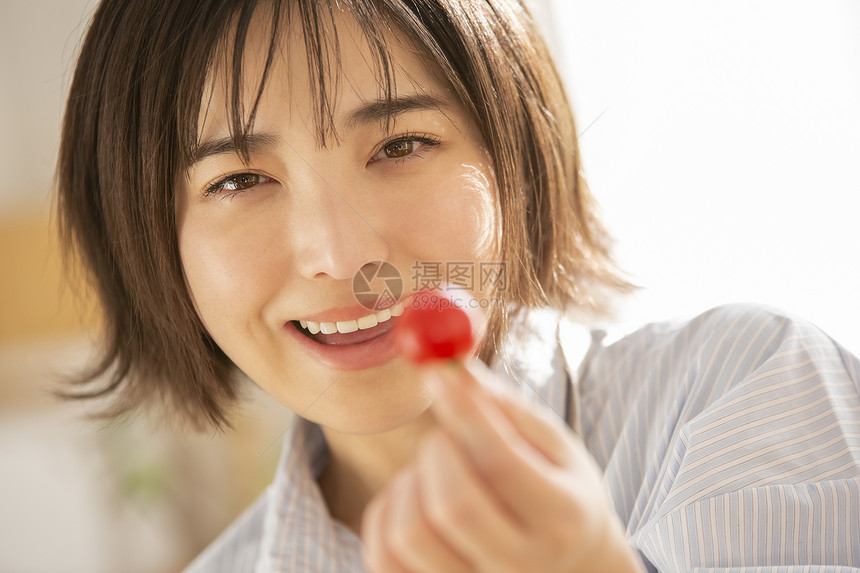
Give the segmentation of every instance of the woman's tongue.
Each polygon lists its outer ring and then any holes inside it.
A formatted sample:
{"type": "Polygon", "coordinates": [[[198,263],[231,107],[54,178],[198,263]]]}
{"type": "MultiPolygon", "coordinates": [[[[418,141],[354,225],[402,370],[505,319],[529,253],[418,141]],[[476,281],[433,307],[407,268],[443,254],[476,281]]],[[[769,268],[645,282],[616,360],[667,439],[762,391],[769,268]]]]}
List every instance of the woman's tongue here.
{"type": "Polygon", "coordinates": [[[384,334],[390,330],[395,320],[394,317],[371,328],[363,330],[360,329],[350,333],[337,333],[327,334],[319,333],[309,336],[318,343],[329,345],[347,345],[363,343],[376,338],[384,334]]]}

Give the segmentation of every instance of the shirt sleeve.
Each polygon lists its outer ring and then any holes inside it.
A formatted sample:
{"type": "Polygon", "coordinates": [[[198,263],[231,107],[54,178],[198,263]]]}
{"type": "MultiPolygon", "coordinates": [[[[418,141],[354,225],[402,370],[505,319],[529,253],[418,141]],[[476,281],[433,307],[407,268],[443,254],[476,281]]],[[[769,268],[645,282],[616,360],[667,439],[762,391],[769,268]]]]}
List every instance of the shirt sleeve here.
{"type": "Polygon", "coordinates": [[[606,347],[598,341],[585,360],[581,385],[584,438],[604,470],[605,479],[632,546],[639,550],[653,571],[712,573],[860,573],[860,361],[811,324],[769,308],[731,304],[714,309],[685,324],[652,324],[606,347]]]}
{"type": "Polygon", "coordinates": [[[182,573],[252,573],[260,550],[260,545],[263,528],[263,522],[268,500],[268,489],[223,532],[185,569],[182,573]]]}

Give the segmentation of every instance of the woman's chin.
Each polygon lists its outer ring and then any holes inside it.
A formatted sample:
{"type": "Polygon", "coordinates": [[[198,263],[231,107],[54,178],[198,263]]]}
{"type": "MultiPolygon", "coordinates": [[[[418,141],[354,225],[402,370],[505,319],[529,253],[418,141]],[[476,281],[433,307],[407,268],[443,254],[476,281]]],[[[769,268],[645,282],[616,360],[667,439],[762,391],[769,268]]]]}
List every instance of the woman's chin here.
{"type": "MultiPolygon", "coordinates": [[[[280,400],[286,406],[302,417],[334,431],[352,434],[376,434],[391,431],[416,421],[428,412],[432,398],[418,371],[406,361],[398,356],[382,365],[371,369],[361,370],[339,371],[318,365],[304,370],[302,379],[320,381],[308,390],[304,401],[306,405],[288,404],[280,400]]],[[[279,392],[275,389],[265,389],[277,399],[279,392]]],[[[293,393],[284,387],[283,392],[289,395],[293,393]]]]}
{"type": "Polygon", "coordinates": [[[338,408],[327,412],[326,418],[316,421],[329,430],[341,433],[357,435],[372,435],[388,433],[411,426],[422,426],[428,424],[433,420],[429,408],[431,399],[421,396],[416,396],[410,401],[394,401],[366,406],[365,408],[349,405],[342,409],[338,408]],[[341,410],[339,416],[337,410],[341,410]]]}

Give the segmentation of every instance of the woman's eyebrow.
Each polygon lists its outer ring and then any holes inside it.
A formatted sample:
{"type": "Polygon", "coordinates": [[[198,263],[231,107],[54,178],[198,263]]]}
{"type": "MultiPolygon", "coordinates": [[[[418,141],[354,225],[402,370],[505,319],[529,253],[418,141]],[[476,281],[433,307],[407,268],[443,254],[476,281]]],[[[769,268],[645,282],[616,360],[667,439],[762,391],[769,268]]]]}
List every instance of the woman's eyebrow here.
{"type": "MultiPolygon", "coordinates": [[[[231,154],[238,154],[239,150],[231,136],[225,136],[220,138],[205,140],[198,144],[192,151],[189,168],[205,159],[218,155],[231,154]]],[[[252,154],[263,153],[276,147],[283,141],[282,137],[275,133],[263,132],[261,133],[250,133],[245,136],[245,141],[248,151],[252,154]]]]}
{"type": "MultiPolygon", "coordinates": [[[[432,110],[444,112],[451,107],[447,99],[427,94],[412,94],[394,97],[389,100],[381,99],[362,103],[347,114],[344,124],[348,130],[363,125],[375,123],[382,123],[410,111],[432,110]]],[[[240,153],[233,138],[229,136],[201,141],[192,151],[189,168],[208,158],[219,155],[234,155],[240,153]]],[[[279,134],[271,132],[246,134],[245,140],[249,153],[260,154],[279,146],[283,143],[283,139],[279,134]]]]}
{"type": "Polygon", "coordinates": [[[374,123],[382,123],[392,119],[399,115],[410,111],[433,110],[443,112],[450,107],[449,100],[429,94],[410,94],[408,95],[396,96],[389,99],[381,99],[365,102],[361,104],[347,115],[344,124],[347,129],[353,129],[359,126],[374,123]]]}

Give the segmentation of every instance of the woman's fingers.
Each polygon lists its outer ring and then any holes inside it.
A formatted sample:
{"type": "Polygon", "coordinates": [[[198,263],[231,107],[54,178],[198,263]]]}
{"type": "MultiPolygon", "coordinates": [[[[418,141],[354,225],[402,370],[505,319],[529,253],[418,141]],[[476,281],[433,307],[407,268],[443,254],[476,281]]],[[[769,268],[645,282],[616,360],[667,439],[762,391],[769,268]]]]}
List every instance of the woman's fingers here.
{"type": "Polygon", "coordinates": [[[479,476],[474,473],[468,460],[444,432],[436,431],[425,439],[415,465],[396,477],[387,488],[368,505],[362,523],[362,534],[366,567],[375,573],[469,573],[477,570],[474,563],[481,563],[482,570],[504,571],[513,558],[522,552],[523,532],[516,527],[515,520],[495,500],[479,476]]]}
{"type": "Polygon", "coordinates": [[[469,461],[447,434],[443,432],[434,432],[426,439],[415,469],[421,480],[421,506],[431,527],[452,547],[470,563],[494,564],[493,571],[505,571],[513,556],[521,554],[524,535],[516,520],[487,488],[485,481],[475,473],[469,461]]]}
{"type": "Polygon", "coordinates": [[[373,499],[366,507],[362,517],[362,556],[364,567],[374,573],[415,573],[408,569],[394,556],[385,543],[386,533],[388,528],[390,508],[388,502],[388,496],[380,495],[373,499]]]}
{"type": "Polygon", "coordinates": [[[427,371],[428,382],[436,395],[432,408],[442,428],[461,449],[487,485],[496,495],[497,501],[523,523],[533,520],[545,511],[551,511],[558,494],[557,475],[559,468],[526,440],[515,426],[467,370],[458,365],[447,366],[427,371]]]}
{"type": "Polygon", "coordinates": [[[431,431],[422,444],[415,461],[372,501],[365,513],[363,536],[367,567],[376,573],[493,572],[532,570],[572,570],[583,552],[594,546],[606,530],[606,505],[599,495],[600,475],[579,441],[560,419],[525,402],[480,365],[438,364],[424,370],[435,399],[431,408],[440,427],[431,431]]]}
{"type": "Polygon", "coordinates": [[[574,438],[567,423],[549,408],[542,408],[527,404],[511,389],[496,380],[494,375],[484,363],[476,360],[466,362],[466,368],[475,380],[486,389],[501,410],[523,438],[550,461],[560,467],[568,467],[573,461],[571,453],[571,443],[574,438]]]}
{"type": "Polygon", "coordinates": [[[472,571],[466,560],[452,548],[444,538],[435,531],[428,518],[426,510],[422,506],[422,500],[425,496],[420,490],[427,476],[421,473],[422,469],[419,465],[417,470],[411,469],[399,475],[393,482],[389,493],[390,517],[383,541],[397,560],[416,573],[437,573],[442,571],[453,573],[468,573],[472,571]]]}

